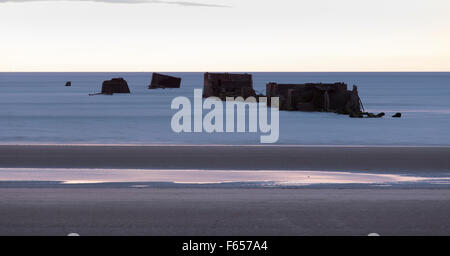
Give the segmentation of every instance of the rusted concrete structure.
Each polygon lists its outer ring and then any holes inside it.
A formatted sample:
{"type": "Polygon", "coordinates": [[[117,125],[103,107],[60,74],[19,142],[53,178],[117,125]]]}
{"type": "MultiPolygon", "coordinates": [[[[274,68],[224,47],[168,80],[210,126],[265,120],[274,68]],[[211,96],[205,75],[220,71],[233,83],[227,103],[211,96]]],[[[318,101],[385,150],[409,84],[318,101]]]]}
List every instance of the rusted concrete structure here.
{"type": "Polygon", "coordinates": [[[266,92],[268,99],[268,105],[270,105],[270,97],[279,97],[280,110],[316,111],[335,112],[341,114],[348,114],[353,117],[362,117],[363,107],[359,97],[357,87],[353,85],[353,90],[347,90],[347,84],[343,83],[316,83],[294,84],[286,84],[268,83],[266,86],[266,92]]]}
{"type": "Polygon", "coordinates": [[[253,88],[252,74],[241,74],[219,73],[204,73],[204,84],[203,97],[206,98],[212,96],[218,97],[222,100],[224,100],[228,97],[243,97],[244,99],[251,96],[256,97],[256,93],[253,88]]]}
{"type": "Polygon", "coordinates": [[[181,80],[181,78],[161,74],[157,73],[153,73],[152,75],[152,79],[151,83],[148,88],[149,89],[153,89],[164,88],[162,89],[169,88],[180,88],[181,80]]]}
{"type": "MultiPolygon", "coordinates": [[[[294,84],[280,84],[271,82],[266,85],[267,106],[271,106],[271,97],[279,97],[279,110],[306,111],[312,111],[331,112],[348,115],[351,117],[363,118],[361,117],[376,118],[384,117],[385,113],[374,114],[365,111],[362,103],[358,94],[358,89],[355,84],[351,90],[347,90],[347,84],[341,82],[333,83],[316,83],[294,84]]],[[[256,93],[253,87],[252,74],[211,73],[204,73],[204,85],[203,96],[204,98],[212,96],[219,98],[226,101],[226,97],[238,97],[247,98],[253,96],[259,102],[259,97],[264,96],[256,93]]]]}
{"type": "Polygon", "coordinates": [[[112,78],[114,79],[104,81],[102,85],[102,87],[101,94],[105,94],[122,93],[130,93],[130,90],[127,83],[125,79],[121,78],[112,78]]]}

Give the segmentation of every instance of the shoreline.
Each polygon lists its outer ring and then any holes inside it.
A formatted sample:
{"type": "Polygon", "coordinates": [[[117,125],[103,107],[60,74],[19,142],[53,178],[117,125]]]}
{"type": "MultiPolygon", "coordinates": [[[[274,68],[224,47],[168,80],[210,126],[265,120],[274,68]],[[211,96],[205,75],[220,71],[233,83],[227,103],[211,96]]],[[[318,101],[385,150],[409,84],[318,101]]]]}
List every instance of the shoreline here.
{"type": "Polygon", "coordinates": [[[365,147],[370,148],[450,148],[450,145],[412,145],[404,144],[394,145],[360,144],[183,144],[161,143],[31,143],[27,142],[25,143],[0,143],[0,147],[7,146],[62,146],[97,147],[149,147],[156,146],[179,147],[248,147],[319,147],[326,147],[334,148],[332,147],[353,148],[361,148],[365,147]]]}

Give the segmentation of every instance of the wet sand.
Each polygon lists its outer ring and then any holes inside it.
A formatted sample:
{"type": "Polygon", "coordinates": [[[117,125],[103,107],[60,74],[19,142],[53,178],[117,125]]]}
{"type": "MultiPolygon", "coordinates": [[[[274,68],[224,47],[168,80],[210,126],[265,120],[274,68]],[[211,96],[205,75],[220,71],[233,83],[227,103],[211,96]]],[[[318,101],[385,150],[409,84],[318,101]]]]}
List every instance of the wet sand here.
{"type": "Polygon", "coordinates": [[[450,172],[450,147],[346,147],[332,146],[328,147],[300,146],[151,146],[64,146],[24,145],[18,146],[0,145],[0,168],[15,168],[19,167],[40,168],[116,168],[139,169],[208,169],[261,170],[329,170],[399,172],[406,173],[431,171],[436,172],[450,172]]]}
{"type": "Polygon", "coordinates": [[[434,189],[248,189],[104,189],[97,188],[91,189],[42,189],[0,189],[0,235],[65,235],[74,232],[84,235],[360,235],[364,236],[374,232],[383,235],[450,235],[450,223],[447,218],[450,211],[450,190],[434,189]]]}
{"type": "MultiPolygon", "coordinates": [[[[331,185],[324,188],[272,188],[162,187],[132,188],[131,184],[120,187],[93,184],[86,187],[80,186],[44,184],[38,188],[25,184],[8,187],[0,185],[0,235],[66,235],[74,232],[83,235],[366,235],[370,233],[378,233],[382,235],[450,235],[450,186],[446,185],[430,189],[414,185],[407,187],[342,187],[331,185]]],[[[260,146],[37,146],[0,146],[0,168],[66,168],[185,169],[250,170],[322,170],[414,174],[450,174],[450,147],[306,147],[260,146]]]]}

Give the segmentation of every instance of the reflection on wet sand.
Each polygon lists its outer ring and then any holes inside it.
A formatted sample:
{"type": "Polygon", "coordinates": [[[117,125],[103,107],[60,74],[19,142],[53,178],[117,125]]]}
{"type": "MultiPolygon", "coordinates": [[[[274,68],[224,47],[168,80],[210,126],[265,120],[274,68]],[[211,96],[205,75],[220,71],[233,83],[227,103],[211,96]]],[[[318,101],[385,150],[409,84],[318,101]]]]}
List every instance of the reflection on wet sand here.
{"type": "Polygon", "coordinates": [[[321,184],[383,184],[413,182],[442,183],[446,184],[450,181],[450,177],[432,177],[410,176],[391,174],[365,173],[355,172],[313,171],[300,171],[266,170],[262,171],[246,170],[160,170],[138,169],[90,169],[36,168],[0,168],[0,181],[27,181],[31,182],[46,181],[52,181],[61,182],[65,184],[76,184],[124,182],[168,182],[182,184],[209,184],[232,183],[258,183],[265,184],[269,183],[281,186],[321,184]]]}

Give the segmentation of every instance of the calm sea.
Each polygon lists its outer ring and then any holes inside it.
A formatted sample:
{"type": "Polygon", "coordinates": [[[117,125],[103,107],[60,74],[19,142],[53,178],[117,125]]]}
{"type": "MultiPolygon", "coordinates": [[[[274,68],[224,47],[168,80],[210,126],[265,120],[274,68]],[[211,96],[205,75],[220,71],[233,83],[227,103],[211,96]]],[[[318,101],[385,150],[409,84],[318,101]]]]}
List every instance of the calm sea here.
{"type": "MultiPolygon", "coordinates": [[[[147,86],[151,79],[151,73],[0,73],[0,144],[34,144],[45,143],[142,144],[159,143],[182,144],[259,144],[260,133],[174,133],[171,129],[170,123],[172,116],[176,111],[170,108],[171,100],[177,96],[186,96],[193,99],[193,88],[203,88],[203,73],[166,73],[182,77],[182,89],[148,90],[147,86]],[[100,91],[102,81],[115,77],[122,77],[127,80],[132,93],[128,95],[98,96],[88,96],[89,93],[95,93],[100,91]],[[72,81],[72,87],[64,87],[65,81],[72,81]]],[[[346,116],[329,113],[280,112],[280,133],[279,144],[335,145],[450,145],[450,73],[253,73],[254,86],[257,91],[264,92],[266,82],[294,83],[313,82],[346,82],[350,89],[353,84],[358,85],[360,96],[366,109],[371,112],[385,112],[387,116],[380,119],[351,119],[346,116]],[[403,117],[399,119],[389,117],[396,112],[402,112],[403,117]]]]}

